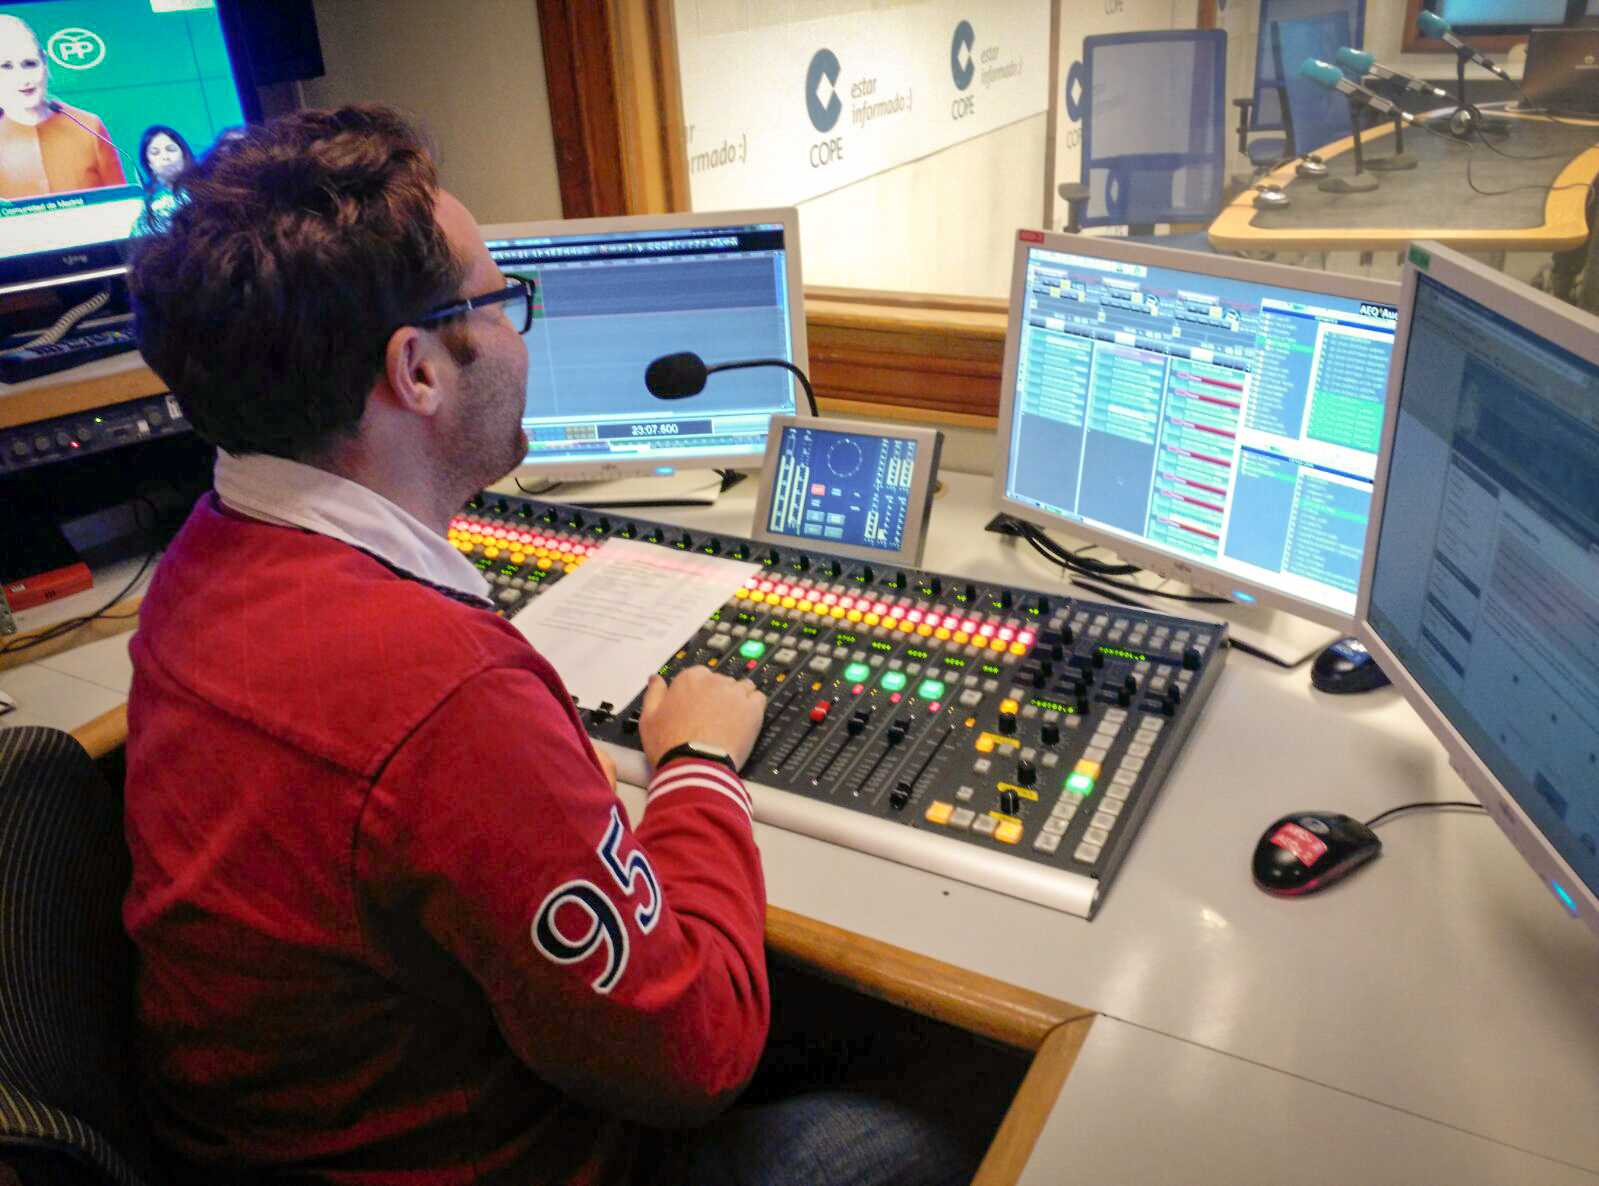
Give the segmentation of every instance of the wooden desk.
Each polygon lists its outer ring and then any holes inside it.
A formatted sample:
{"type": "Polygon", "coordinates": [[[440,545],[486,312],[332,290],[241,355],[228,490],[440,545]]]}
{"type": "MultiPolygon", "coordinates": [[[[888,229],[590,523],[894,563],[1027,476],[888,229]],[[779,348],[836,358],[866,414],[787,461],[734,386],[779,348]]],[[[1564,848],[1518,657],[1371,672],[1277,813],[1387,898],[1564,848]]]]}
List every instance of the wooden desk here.
{"type": "Polygon", "coordinates": [[[129,352],[95,361],[59,374],[46,376],[16,385],[0,384],[0,429],[104,407],[164,393],[167,386],[146,366],[139,353],[129,352]]]}
{"type": "MultiPolygon", "coordinates": [[[[1267,179],[1283,186],[1292,203],[1286,208],[1256,209],[1252,189],[1237,196],[1209,227],[1209,237],[1214,247],[1241,252],[1332,251],[1401,251],[1414,239],[1431,239],[1468,252],[1554,252],[1581,246],[1591,237],[1586,215],[1587,185],[1599,177],[1599,123],[1556,122],[1512,112],[1496,112],[1512,121],[1511,135],[1497,139],[1494,146],[1523,160],[1498,155],[1478,141],[1469,149],[1416,127],[1405,130],[1405,149],[1421,161],[1415,170],[1376,173],[1381,187],[1371,192],[1336,195],[1318,192],[1316,180],[1297,178],[1293,162],[1276,169],[1267,179]],[[1497,191],[1525,185],[1552,186],[1541,201],[1533,190],[1492,196],[1473,193],[1465,175],[1469,155],[1472,179],[1480,189],[1497,191]],[[1528,160],[1550,153],[1560,153],[1554,159],[1528,160]]],[[[1319,151],[1333,176],[1353,174],[1353,138],[1349,136],[1319,151]]],[[[1368,161],[1392,153],[1392,124],[1363,133],[1363,150],[1368,161]]]]}

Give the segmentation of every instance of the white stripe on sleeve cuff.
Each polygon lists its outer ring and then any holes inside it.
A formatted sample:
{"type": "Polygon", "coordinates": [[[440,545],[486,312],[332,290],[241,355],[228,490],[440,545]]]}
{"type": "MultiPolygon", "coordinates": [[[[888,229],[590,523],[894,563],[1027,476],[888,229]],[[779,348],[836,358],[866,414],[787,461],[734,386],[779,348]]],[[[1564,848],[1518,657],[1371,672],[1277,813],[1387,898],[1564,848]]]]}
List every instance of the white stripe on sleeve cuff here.
{"type": "Polygon", "coordinates": [[[737,804],[747,817],[753,818],[750,796],[739,778],[721,763],[683,758],[672,762],[657,772],[647,790],[647,803],[652,803],[661,797],[674,791],[692,787],[714,791],[727,797],[737,804]]]}

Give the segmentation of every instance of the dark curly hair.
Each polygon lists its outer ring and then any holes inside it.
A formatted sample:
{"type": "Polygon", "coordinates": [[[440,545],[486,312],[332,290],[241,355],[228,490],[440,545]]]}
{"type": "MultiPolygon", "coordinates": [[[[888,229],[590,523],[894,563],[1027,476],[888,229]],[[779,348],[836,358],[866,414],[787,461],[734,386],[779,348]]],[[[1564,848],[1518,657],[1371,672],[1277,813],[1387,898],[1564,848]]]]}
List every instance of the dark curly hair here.
{"type": "MultiPolygon", "coordinates": [[[[391,107],[360,105],[331,110],[295,112],[224,140],[180,176],[175,188],[180,200],[165,230],[135,247],[128,280],[141,352],[205,440],[232,453],[266,453],[298,460],[316,460],[357,429],[371,387],[383,370],[387,340],[396,328],[457,297],[466,271],[435,219],[436,169],[417,128],[391,107]]],[[[444,340],[459,362],[469,361],[471,352],[450,326],[444,340]]]]}

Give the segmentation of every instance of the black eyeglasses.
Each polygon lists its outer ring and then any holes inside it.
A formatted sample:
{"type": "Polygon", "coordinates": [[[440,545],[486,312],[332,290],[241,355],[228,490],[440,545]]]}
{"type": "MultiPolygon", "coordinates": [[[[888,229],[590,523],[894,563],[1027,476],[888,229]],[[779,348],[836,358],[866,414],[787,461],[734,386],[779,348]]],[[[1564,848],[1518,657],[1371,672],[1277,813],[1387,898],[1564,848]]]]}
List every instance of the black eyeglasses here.
{"type": "Polygon", "coordinates": [[[526,334],[531,327],[533,319],[535,284],[531,278],[522,276],[508,276],[502,289],[438,307],[425,313],[409,324],[420,326],[464,314],[476,309],[499,303],[506,303],[505,315],[520,335],[526,334]]]}

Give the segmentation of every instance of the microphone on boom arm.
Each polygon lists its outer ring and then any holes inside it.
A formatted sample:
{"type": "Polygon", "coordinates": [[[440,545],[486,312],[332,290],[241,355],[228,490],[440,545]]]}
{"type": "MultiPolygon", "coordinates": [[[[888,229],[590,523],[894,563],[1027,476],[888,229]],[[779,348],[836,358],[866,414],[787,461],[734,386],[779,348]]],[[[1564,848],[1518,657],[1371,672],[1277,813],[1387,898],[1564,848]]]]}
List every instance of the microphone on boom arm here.
{"type": "Polygon", "coordinates": [[[788,370],[797,377],[807,397],[810,412],[813,417],[818,415],[814,393],[808,378],[802,369],[787,360],[776,358],[738,360],[708,365],[697,353],[680,352],[662,356],[651,362],[645,372],[645,387],[658,399],[679,399],[699,394],[704,388],[709,375],[719,371],[765,367],[775,367],[788,370]]]}
{"type": "Polygon", "coordinates": [[[1465,98],[1465,62],[1471,61],[1504,81],[1514,83],[1505,71],[1485,55],[1456,36],[1448,22],[1431,11],[1423,10],[1418,14],[1417,27],[1423,36],[1441,41],[1455,51],[1457,60],[1456,112],[1438,122],[1439,128],[1462,138],[1478,133],[1509,134],[1509,123],[1505,120],[1486,117],[1465,98]]]}

